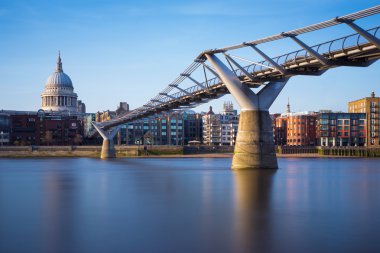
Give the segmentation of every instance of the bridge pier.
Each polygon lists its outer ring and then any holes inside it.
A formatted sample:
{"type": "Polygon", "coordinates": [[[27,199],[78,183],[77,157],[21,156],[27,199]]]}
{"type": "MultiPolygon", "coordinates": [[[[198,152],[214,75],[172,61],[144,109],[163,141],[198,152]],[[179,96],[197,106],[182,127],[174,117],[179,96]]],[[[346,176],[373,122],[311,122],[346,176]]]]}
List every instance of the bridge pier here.
{"type": "Polygon", "coordinates": [[[234,154],[232,162],[232,169],[269,169],[278,168],[276,155],[273,140],[272,125],[269,113],[268,111],[242,111],[240,115],[238,131],[235,146],[234,154]]]}
{"type": "Polygon", "coordinates": [[[214,55],[206,54],[208,61],[214,68],[220,79],[224,83],[231,94],[236,100],[241,109],[238,131],[236,140],[234,154],[231,167],[235,170],[248,169],[277,169],[278,167],[273,137],[272,122],[269,113],[269,108],[277,97],[285,85],[288,79],[279,80],[278,82],[271,82],[267,84],[256,94],[248,87],[241,83],[237,76],[222,62],[214,55]]]}
{"type": "Polygon", "coordinates": [[[114,158],[116,157],[116,153],[114,145],[114,140],[113,140],[115,136],[118,132],[120,128],[121,127],[117,127],[110,129],[112,130],[107,131],[101,128],[94,123],[92,124],[99,133],[103,139],[102,149],[101,152],[101,157],[99,158],[104,159],[114,158]]]}

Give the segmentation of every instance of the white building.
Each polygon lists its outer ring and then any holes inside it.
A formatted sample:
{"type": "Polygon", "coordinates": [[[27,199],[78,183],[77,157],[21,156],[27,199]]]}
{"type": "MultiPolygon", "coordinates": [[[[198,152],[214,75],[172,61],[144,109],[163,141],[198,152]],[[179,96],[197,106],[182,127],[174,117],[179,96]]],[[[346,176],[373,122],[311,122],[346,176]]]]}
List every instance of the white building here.
{"type": "Polygon", "coordinates": [[[45,111],[60,112],[66,112],[70,114],[84,113],[85,108],[84,104],[80,101],[80,107],[81,111],[78,111],[78,106],[77,95],[74,91],[73,85],[71,80],[69,76],[63,72],[61,59],[59,54],[58,56],[56,69],[48,78],[45,84],[45,88],[42,94],[41,93],[42,104],[41,108],[45,111]]]}
{"type": "Polygon", "coordinates": [[[210,111],[202,117],[203,129],[203,143],[207,145],[227,145],[232,146],[235,144],[236,136],[238,128],[238,118],[237,111],[233,109],[233,106],[231,102],[226,102],[228,103],[224,103],[223,110],[220,114],[216,114],[212,111],[212,107],[210,107],[210,111]]]}

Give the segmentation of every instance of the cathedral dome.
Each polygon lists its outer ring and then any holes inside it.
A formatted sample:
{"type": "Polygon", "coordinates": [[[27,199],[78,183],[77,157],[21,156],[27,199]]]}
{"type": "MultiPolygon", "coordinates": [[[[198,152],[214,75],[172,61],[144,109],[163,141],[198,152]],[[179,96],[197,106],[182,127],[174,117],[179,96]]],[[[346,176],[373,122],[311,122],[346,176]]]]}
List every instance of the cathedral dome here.
{"type": "Polygon", "coordinates": [[[74,91],[73,85],[70,77],[63,72],[61,59],[59,54],[58,56],[56,69],[55,69],[54,73],[49,76],[45,84],[45,88],[41,95],[42,103],[41,109],[48,111],[56,111],[74,113],[78,113],[77,106],[77,95],[74,91]]]}
{"type": "Polygon", "coordinates": [[[72,82],[69,76],[63,72],[54,72],[53,74],[49,76],[45,84],[47,86],[64,86],[73,87],[72,82]]]}
{"type": "Polygon", "coordinates": [[[49,76],[45,84],[45,86],[49,86],[60,87],[60,86],[69,87],[73,88],[72,82],[69,76],[63,72],[61,59],[59,54],[57,61],[57,66],[55,72],[49,76]]]}

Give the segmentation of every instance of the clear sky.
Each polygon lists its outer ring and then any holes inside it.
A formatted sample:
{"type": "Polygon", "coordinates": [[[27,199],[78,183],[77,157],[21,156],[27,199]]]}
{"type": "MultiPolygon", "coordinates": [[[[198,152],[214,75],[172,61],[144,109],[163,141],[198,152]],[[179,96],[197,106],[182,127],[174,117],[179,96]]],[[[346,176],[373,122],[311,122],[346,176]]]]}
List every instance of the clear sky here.
{"type": "MultiPolygon", "coordinates": [[[[250,0],[230,0],[218,1],[206,0],[176,1],[162,0],[158,1],[140,0],[131,1],[93,0],[40,1],[36,0],[0,0],[0,109],[25,110],[39,110],[41,103],[40,95],[44,88],[44,84],[55,67],[58,50],[61,51],[64,72],[70,76],[79,98],[86,104],[88,112],[116,109],[119,101],[127,101],[132,109],[140,106],[158,93],[177,77],[193,60],[202,51],[206,49],[222,47],[268,36],[326,20],[377,5],[380,1],[370,0],[320,0],[316,1],[294,0],[268,0],[264,1],[250,0]]],[[[346,67],[330,70],[320,77],[296,77],[291,79],[271,108],[270,112],[284,112],[288,97],[293,111],[329,109],[346,111],[348,101],[367,96],[373,91],[380,95],[379,79],[380,61],[367,68],[350,68],[346,67]]],[[[311,44],[317,44],[341,36],[353,33],[349,28],[339,29],[334,28],[315,35],[305,35],[304,40],[311,44]]],[[[261,47],[271,56],[298,49],[291,41],[261,47]]],[[[196,111],[205,111],[210,104],[219,112],[224,101],[232,101],[237,106],[232,96],[225,96],[208,104],[195,108],[196,111]]],[[[367,29],[380,25],[380,14],[356,23],[367,29]]]]}

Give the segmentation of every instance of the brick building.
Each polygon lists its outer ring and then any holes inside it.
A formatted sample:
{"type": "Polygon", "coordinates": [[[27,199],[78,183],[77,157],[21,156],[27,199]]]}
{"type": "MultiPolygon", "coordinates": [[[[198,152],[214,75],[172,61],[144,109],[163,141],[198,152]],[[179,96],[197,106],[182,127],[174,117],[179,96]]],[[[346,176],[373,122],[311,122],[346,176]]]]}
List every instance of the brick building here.
{"type": "Polygon", "coordinates": [[[348,103],[348,111],[351,113],[366,113],[366,139],[365,143],[367,147],[374,146],[380,146],[380,116],[380,97],[375,97],[375,93],[372,92],[370,97],[366,97],[358,100],[352,101],[348,103]]]}
{"type": "Polygon", "coordinates": [[[82,119],[77,116],[72,116],[60,113],[46,113],[42,110],[36,112],[9,111],[8,114],[10,118],[10,145],[78,145],[82,143],[83,131],[82,119]]]}

